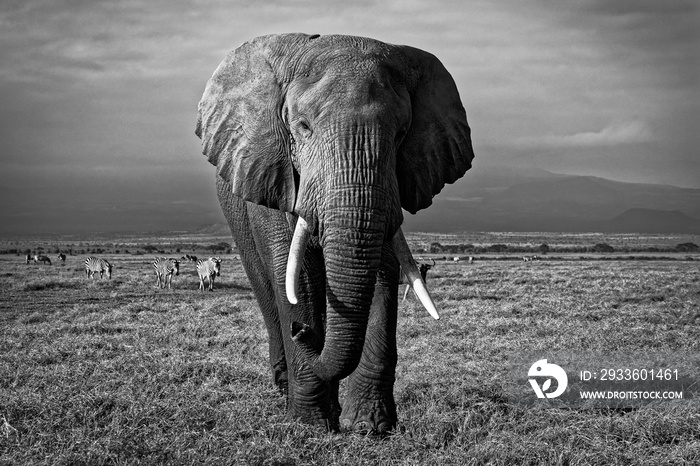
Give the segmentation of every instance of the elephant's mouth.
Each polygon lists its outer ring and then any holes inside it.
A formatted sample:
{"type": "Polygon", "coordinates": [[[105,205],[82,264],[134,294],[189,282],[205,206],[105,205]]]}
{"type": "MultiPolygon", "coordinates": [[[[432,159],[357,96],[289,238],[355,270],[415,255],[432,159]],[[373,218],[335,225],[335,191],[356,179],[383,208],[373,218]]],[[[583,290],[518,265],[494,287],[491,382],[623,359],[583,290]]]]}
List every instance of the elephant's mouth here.
{"type": "MultiPolygon", "coordinates": [[[[401,228],[399,228],[391,241],[395,252],[404,273],[422,304],[434,319],[439,319],[439,314],[413,258],[401,228]]],[[[292,304],[298,304],[297,293],[300,273],[306,248],[313,232],[307,222],[300,216],[297,221],[289,253],[286,274],[286,293],[288,301],[292,304]]]]}

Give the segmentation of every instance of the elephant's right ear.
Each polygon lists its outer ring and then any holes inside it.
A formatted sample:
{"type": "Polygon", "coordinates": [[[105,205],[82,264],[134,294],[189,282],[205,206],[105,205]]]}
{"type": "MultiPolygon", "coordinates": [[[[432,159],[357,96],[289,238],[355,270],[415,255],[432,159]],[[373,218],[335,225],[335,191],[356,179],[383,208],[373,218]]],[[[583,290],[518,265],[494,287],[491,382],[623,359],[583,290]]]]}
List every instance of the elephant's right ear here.
{"type": "Polygon", "coordinates": [[[234,195],[254,203],[286,211],[293,211],[296,188],[289,153],[290,147],[289,134],[281,116],[283,89],[270,63],[274,48],[285,36],[264,36],[244,44],[229,54],[219,66],[208,83],[199,105],[196,133],[202,140],[203,152],[211,163],[216,166],[218,175],[230,184],[234,195]]]}

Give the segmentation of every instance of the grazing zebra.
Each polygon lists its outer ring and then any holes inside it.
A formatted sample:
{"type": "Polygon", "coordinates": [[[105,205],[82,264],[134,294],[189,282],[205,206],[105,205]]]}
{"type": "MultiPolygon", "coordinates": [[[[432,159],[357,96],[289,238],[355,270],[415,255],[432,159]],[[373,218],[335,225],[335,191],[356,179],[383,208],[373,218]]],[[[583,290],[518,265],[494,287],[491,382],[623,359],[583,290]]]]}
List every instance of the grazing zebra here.
{"type": "Polygon", "coordinates": [[[106,273],[107,278],[111,280],[112,270],[112,265],[108,261],[91,256],[85,260],[85,266],[86,276],[89,278],[94,278],[95,273],[99,272],[101,280],[106,273]]]}
{"type": "Polygon", "coordinates": [[[61,261],[63,263],[65,263],[66,259],[66,255],[62,253],[59,252],[57,256],[57,259],[61,261]]]}
{"type": "Polygon", "coordinates": [[[198,260],[197,256],[187,254],[180,259],[183,259],[192,262],[197,263],[198,261],[198,260]]]}
{"type": "Polygon", "coordinates": [[[167,285],[170,290],[171,288],[173,274],[177,276],[179,273],[179,267],[180,261],[175,259],[167,258],[154,258],[153,266],[157,277],[157,287],[163,288],[167,285]]]}
{"type": "Polygon", "coordinates": [[[40,262],[44,263],[48,263],[48,265],[51,265],[52,264],[50,258],[44,255],[34,255],[33,258],[33,260],[35,264],[40,262]]]}
{"type": "Polygon", "coordinates": [[[32,257],[28,252],[25,257],[26,263],[28,265],[32,259],[32,257]]]}
{"type": "Polygon", "coordinates": [[[204,284],[205,278],[208,282],[208,290],[213,291],[214,278],[220,275],[220,271],[221,259],[217,257],[211,257],[205,260],[199,260],[196,265],[196,266],[200,281],[199,290],[204,292],[204,284]]]}
{"type": "MultiPolygon", "coordinates": [[[[433,261],[432,265],[426,264],[424,263],[420,264],[419,269],[422,279],[424,283],[427,283],[427,271],[431,269],[431,268],[435,266],[435,262],[434,259],[430,259],[433,261]]],[[[407,284],[404,294],[403,301],[406,299],[408,292],[411,287],[411,284],[407,284]]]]}

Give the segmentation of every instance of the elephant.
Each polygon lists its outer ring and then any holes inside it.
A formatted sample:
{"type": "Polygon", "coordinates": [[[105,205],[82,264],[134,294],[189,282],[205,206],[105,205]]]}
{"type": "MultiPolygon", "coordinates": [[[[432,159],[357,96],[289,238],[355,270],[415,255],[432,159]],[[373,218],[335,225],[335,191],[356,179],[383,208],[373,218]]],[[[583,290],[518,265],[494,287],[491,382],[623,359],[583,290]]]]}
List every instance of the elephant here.
{"type": "Polygon", "coordinates": [[[201,139],[202,152],[216,169],[216,192],[267,328],[273,381],[285,396],[288,417],[334,431],[346,430],[384,435],[396,427],[397,415],[393,391],[397,358],[396,331],[400,266],[431,315],[439,318],[400,229],[404,210],[412,214],[429,206],[446,183],[453,183],[465,174],[474,158],[470,127],[453,78],[436,57],[421,50],[360,37],[295,33],[256,37],[228,54],[209,80],[199,104],[195,134],[201,139]],[[339,381],[348,377],[342,408],[339,399],[339,381]]]}

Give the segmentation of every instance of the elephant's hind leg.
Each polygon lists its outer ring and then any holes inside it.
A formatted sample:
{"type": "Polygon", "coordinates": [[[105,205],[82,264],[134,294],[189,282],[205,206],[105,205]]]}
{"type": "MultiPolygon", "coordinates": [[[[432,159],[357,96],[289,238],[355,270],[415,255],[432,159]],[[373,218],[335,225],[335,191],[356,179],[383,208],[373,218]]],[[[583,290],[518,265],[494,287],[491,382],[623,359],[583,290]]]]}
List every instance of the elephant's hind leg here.
{"type": "MultiPolygon", "coordinates": [[[[285,396],[288,389],[288,373],[283,341],[282,330],[280,324],[274,289],[270,277],[267,272],[269,268],[263,261],[255,243],[245,201],[232,195],[230,185],[217,177],[217,190],[222,209],[232,232],[234,240],[237,246],[243,266],[261,310],[268,333],[269,339],[269,356],[272,370],[273,382],[285,396]]],[[[202,280],[200,289],[204,290],[204,284],[202,280]]]]}

